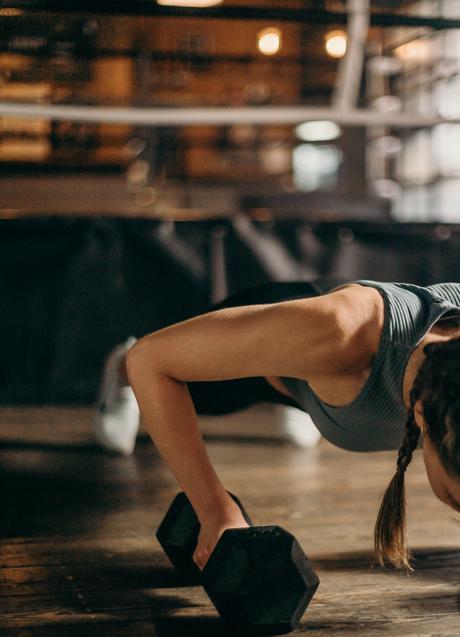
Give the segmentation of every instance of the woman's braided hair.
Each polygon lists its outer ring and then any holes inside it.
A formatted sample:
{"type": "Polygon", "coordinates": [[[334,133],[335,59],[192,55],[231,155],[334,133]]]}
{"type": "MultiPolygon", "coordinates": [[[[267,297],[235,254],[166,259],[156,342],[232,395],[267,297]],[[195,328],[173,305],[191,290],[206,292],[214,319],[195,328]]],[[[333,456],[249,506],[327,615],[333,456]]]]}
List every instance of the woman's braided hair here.
{"type": "MultiPolygon", "coordinates": [[[[410,393],[410,405],[403,442],[398,454],[396,473],[389,485],[382,500],[375,527],[374,540],[376,562],[382,565],[389,563],[396,567],[411,570],[409,553],[406,541],[405,486],[404,482],[405,472],[410,463],[420,435],[420,430],[415,420],[414,410],[417,400],[421,401],[427,428],[425,434],[438,452],[442,465],[451,476],[460,479],[460,338],[427,345],[423,350],[426,357],[421,365],[410,393]]],[[[460,328],[460,318],[449,321],[450,327],[460,328]]]]}

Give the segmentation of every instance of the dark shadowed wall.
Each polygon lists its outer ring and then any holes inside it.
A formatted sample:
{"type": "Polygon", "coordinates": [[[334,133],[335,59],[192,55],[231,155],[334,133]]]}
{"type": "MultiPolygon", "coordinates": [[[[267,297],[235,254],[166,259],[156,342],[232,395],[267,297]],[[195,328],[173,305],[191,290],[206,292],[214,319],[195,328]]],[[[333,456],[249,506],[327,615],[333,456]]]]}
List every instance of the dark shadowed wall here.
{"type": "Polygon", "coordinates": [[[180,222],[114,218],[50,217],[0,220],[0,287],[2,302],[0,321],[3,333],[0,372],[0,398],[3,403],[87,402],[93,399],[104,356],[113,345],[130,334],[138,336],[206,310],[211,302],[220,300],[227,294],[268,281],[321,279],[323,288],[328,289],[340,281],[364,278],[391,281],[404,281],[424,285],[441,281],[460,281],[460,225],[371,223],[358,221],[319,223],[291,220],[255,222],[239,215],[233,219],[199,222],[180,222]]]}

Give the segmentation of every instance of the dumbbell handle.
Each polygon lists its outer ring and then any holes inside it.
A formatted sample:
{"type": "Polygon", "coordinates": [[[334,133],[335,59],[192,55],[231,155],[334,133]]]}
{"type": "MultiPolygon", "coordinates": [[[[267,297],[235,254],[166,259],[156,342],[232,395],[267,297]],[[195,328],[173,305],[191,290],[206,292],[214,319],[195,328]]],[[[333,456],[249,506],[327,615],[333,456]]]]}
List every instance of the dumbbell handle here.
{"type": "Polygon", "coordinates": [[[233,499],[240,509],[243,516],[245,520],[248,524],[250,526],[254,526],[254,524],[238,497],[233,494],[229,492],[228,492],[232,499],[233,499]]]}

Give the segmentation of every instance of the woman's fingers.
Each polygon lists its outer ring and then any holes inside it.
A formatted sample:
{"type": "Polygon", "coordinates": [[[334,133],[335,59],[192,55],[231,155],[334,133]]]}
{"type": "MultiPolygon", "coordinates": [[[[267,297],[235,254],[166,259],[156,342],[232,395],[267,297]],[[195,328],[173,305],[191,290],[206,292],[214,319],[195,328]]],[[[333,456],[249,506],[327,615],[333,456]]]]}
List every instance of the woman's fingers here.
{"type": "Polygon", "coordinates": [[[208,546],[204,549],[199,548],[194,552],[193,559],[196,564],[200,570],[203,570],[212,552],[208,546]]]}
{"type": "Polygon", "coordinates": [[[225,523],[221,522],[215,523],[204,523],[201,527],[196,548],[193,554],[193,560],[202,571],[211,555],[225,530],[231,528],[243,528],[249,526],[238,507],[237,511],[232,518],[227,519],[225,523]]]}

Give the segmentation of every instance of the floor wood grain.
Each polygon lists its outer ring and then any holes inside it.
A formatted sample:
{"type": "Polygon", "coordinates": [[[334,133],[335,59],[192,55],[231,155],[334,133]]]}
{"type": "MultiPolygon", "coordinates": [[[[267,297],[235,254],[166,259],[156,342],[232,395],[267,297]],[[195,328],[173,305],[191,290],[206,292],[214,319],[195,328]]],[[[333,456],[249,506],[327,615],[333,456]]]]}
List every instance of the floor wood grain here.
{"type": "MultiPolygon", "coordinates": [[[[216,613],[199,587],[181,588],[153,536],[176,489],[173,479],[145,435],[140,439],[135,454],[129,458],[109,457],[99,450],[91,440],[89,408],[0,408],[0,475],[2,490],[0,565],[0,635],[7,637],[190,637],[212,637],[225,634],[216,613]]],[[[210,452],[227,487],[239,495],[256,524],[280,523],[296,535],[318,571],[322,584],[295,634],[316,637],[460,637],[460,527],[455,514],[435,499],[427,484],[419,451],[408,473],[409,529],[415,556],[415,574],[408,575],[371,567],[371,537],[378,501],[393,470],[395,453],[355,454],[338,450],[323,441],[314,451],[296,449],[275,439],[232,438],[227,432],[216,432],[208,442],[210,452]]]]}

